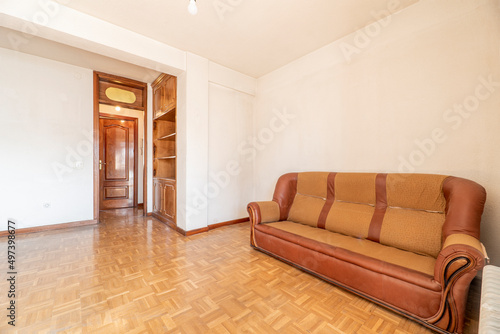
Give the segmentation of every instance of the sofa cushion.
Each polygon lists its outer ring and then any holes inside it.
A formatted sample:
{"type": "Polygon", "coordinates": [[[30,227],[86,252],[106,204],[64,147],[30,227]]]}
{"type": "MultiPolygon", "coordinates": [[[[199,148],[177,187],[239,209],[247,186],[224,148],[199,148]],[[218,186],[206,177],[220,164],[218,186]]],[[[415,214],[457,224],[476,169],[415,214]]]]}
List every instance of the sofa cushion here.
{"type": "Polygon", "coordinates": [[[442,247],[441,240],[442,232],[442,228],[445,218],[445,213],[436,213],[407,209],[392,208],[388,207],[386,211],[383,221],[380,234],[380,243],[418,253],[437,257],[442,247]]]}
{"type": "Polygon", "coordinates": [[[298,174],[297,181],[297,193],[304,195],[306,195],[323,198],[327,198],[327,180],[330,173],[326,172],[304,172],[298,174]]]}
{"type": "MultiPolygon", "coordinates": [[[[367,257],[416,271],[428,275],[427,279],[419,284],[428,287],[436,288],[432,281],[436,259],[429,256],[421,255],[391,247],[382,245],[368,240],[357,239],[352,237],[288,221],[280,221],[278,222],[261,224],[265,226],[256,226],[257,230],[263,227],[270,227],[291,233],[295,235],[352,252],[367,257]]],[[[382,266],[377,266],[378,270],[384,270],[388,268],[382,266]]],[[[399,277],[407,281],[408,277],[399,277]]],[[[395,276],[394,272],[402,272],[400,271],[395,271],[390,275],[395,276]]],[[[357,261],[354,256],[351,261],[357,261]]]]}
{"type": "Polygon", "coordinates": [[[335,177],[335,201],[340,201],[344,202],[368,204],[375,205],[376,198],[375,183],[377,173],[338,173],[335,177]]]}
{"type": "Polygon", "coordinates": [[[303,224],[313,226],[317,226],[318,220],[325,203],[327,195],[327,183],[329,172],[305,172],[303,173],[299,173],[297,179],[297,193],[292,204],[289,212],[288,219],[303,224]]]}
{"type": "Polygon", "coordinates": [[[374,207],[376,200],[375,185],[376,173],[336,173],[334,181],[334,187],[328,189],[333,189],[333,194],[329,194],[333,199],[333,203],[326,218],[325,229],[359,238],[367,238],[370,224],[374,211],[374,207]]]}
{"type": "Polygon", "coordinates": [[[442,190],[443,183],[447,176],[441,175],[406,174],[388,174],[386,183],[387,195],[387,206],[380,232],[380,243],[418,253],[437,257],[442,247],[442,229],[445,219],[446,200],[442,190]]]}
{"type": "Polygon", "coordinates": [[[374,212],[374,206],[362,204],[335,201],[332,206],[326,220],[325,229],[330,231],[344,234],[363,239],[367,238],[371,220],[374,212]]]}
{"type": "Polygon", "coordinates": [[[297,193],[290,209],[288,220],[303,224],[309,225],[315,227],[317,226],[317,223],[322,210],[325,203],[325,199],[318,197],[304,195],[297,193]]]}
{"type": "Polygon", "coordinates": [[[395,207],[412,209],[439,212],[445,212],[446,200],[443,193],[442,188],[443,183],[447,176],[443,175],[421,174],[388,174],[386,183],[387,191],[387,205],[390,207],[395,207]]]}

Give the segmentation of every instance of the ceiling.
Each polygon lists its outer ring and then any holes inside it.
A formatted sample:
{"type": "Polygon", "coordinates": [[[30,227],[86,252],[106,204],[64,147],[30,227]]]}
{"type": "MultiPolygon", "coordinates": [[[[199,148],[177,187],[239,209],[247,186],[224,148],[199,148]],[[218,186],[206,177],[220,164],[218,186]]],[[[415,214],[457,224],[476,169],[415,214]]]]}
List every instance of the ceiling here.
{"type": "Polygon", "coordinates": [[[187,12],[188,0],[88,0],[84,1],[60,0],[64,5],[164,43],[176,48],[199,55],[219,64],[256,78],[266,74],[292,61],[355,31],[389,14],[405,8],[419,0],[224,0],[197,0],[198,14],[194,17],[187,12]]]}

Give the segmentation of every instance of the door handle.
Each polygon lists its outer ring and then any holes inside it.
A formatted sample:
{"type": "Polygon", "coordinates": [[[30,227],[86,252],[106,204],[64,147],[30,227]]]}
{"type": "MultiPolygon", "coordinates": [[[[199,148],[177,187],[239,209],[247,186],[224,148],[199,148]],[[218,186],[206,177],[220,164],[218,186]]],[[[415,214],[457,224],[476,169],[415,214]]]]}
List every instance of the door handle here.
{"type": "Polygon", "coordinates": [[[104,162],[101,161],[103,160],[99,160],[99,170],[102,170],[103,165],[107,164],[104,162]]]}

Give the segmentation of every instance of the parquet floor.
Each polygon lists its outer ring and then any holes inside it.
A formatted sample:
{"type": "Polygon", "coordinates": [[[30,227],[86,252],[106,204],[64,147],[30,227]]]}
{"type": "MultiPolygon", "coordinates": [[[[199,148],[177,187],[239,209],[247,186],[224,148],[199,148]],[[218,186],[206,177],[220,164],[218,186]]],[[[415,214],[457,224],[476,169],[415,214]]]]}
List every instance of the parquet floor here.
{"type": "MultiPolygon", "coordinates": [[[[17,235],[17,316],[15,329],[7,325],[6,311],[7,305],[6,258],[7,238],[0,238],[1,270],[0,292],[0,333],[267,333],[432,333],[426,328],[254,250],[249,245],[249,225],[245,223],[226,227],[190,237],[183,237],[154,219],[141,217],[137,210],[128,209],[103,212],[100,225],[24,235],[17,235]]],[[[471,290],[466,333],[476,333],[480,291],[477,282],[471,290]]]]}

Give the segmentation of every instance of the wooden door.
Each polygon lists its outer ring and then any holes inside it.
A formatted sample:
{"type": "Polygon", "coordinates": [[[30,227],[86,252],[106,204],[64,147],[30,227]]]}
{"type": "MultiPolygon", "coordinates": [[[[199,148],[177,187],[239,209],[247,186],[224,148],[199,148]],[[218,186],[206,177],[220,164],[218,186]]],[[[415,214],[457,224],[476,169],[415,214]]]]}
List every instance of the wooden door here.
{"type": "Polygon", "coordinates": [[[166,181],[163,190],[163,214],[169,218],[173,222],[175,222],[175,183],[166,181]]]}
{"type": "Polygon", "coordinates": [[[136,205],[136,195],[135,172],[136,167],[135,156],[136,128],[136,122],[131,120],[100,118],[100,210],[132,207],[136,205]]]}

